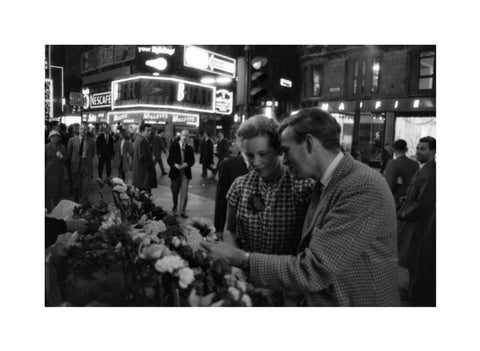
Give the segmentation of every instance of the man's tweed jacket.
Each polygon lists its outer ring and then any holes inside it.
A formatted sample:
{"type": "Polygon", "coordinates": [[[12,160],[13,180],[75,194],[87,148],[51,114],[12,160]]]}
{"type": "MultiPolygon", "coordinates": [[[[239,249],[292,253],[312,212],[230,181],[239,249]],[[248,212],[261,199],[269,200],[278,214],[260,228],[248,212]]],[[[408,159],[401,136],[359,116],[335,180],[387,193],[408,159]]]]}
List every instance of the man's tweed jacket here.
{"type": "Polygon", "coordinates": [[[254,285],[276,289],[293,291],[305,294],[305,305],[310,306],[399,306],[400,302],[397,281],[396,220],[394,199],[386,182],[379,173],[355,160],[349,155],[344,155],[327,186],[323,191],[319,200],[320,184],[317,183],[307,217],[304,224],[302,236],[296,256],[286,255],[271,255],[252,253],[250,257],[250,276],[254,285]]]}

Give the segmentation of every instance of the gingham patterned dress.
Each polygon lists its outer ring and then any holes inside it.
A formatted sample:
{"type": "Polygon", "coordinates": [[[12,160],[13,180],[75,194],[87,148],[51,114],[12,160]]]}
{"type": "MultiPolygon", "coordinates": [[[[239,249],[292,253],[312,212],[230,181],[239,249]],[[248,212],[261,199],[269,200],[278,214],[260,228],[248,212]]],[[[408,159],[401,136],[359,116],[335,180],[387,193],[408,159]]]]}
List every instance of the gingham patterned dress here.
{"type": "Polygon", "coordinates": [[[283,175],[279,181],[272,183],[267,183],[254,171],[237,178],[232,185],[227,195],[228,203],[236,208],[236,236],[238,245],[245,251],[275,254],[292,254],[296,251],[301,235],[302,226],[314,184],[314,180],[296,180],[285,166],[283,175]],[[257,197],[263,204],[262,209],[256,209],[249,205],[252,201],[252,197],[257,197]]]}

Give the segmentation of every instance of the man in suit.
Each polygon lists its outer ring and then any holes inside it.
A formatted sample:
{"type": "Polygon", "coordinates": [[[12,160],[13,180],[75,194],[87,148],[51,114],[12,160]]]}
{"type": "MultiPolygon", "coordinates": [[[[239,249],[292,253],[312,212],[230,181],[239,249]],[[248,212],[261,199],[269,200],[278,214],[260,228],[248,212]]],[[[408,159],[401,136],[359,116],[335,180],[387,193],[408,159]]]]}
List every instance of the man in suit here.
{"type": "Polygon", "coordinates": [[[134,150],[132,167],[133,171],[132,178],[132,184],[140,190],[143,190],[150,194],[151,193],[151,189],[157,187],[155,164],[153,160],[153,154],[152,147],[149,141],[151,134],[152,128],[150,124],[142,123],[139,128],[139,134],[135,137],[134,144],[134,150]]]}
{"type": "Polygon", "coordinates": [[[340,151],[338,124],[330,114],[319,109],[305,109],[283,121],[279,129],[285,161],[298,178],[313,178],[317,181],[303,226],[301,239],[295,255],[276,255],[245,252],[226,243],[201,243],[202,247],[214,257],[222,257],[248,271],[252,283],[256,286],[289,291],[304,295],[303,305],[312,306],[398,306],[400,302],[397,283],[395,206],[393,197],[385,181],[380,174],[340,151]]]}
{"type": "Polygon", "coordinates": [[[182,130],[179,141],[176,141],[171,145],[167,161],[170,167],[169,177],[171,180],[171,188],[173,199],[173,213],[176,214],[178,207],[178,198],[180,194],[180,203],[179,210],[182,217],[187,218],[186,212],[186,207],[188,199],[188,188],[189,182],[192,178],[191,168],[195,161],[193,147],[187,143],[189,131],[187,130],[182,130]]]}
{"type": "Polygon", "coordinates": [[[397,213],[398,223],[398,242],[399,264],[409,269],[410,285],[415,279],[416,271],[416,263],[418,259],[419,248],[425,236],[430,230],[431,218],[436,214],[436,164],[435,160],[436,150],[436,141],[434,137],[427,136],[419,140],[416,154],[417,160],[420,164],[420,169],[413,177],[409,186],[405,197],[401,199],[401,206],[397,213]]]}
{"type": "Polygon", "coordinates": [[[406,156],[408,150],[406,141],[402,139],[398,139],[393,144],[393,148],[395,159],[388,162],[385,172],[385,177],[390,188],[394,196],[396,204],[398,205],[401,197],[405,196],[408,187],[414,174],[418,171],[418,163],[406,156]]]}
{"type": "Polygon", "coordinates": [[[67,148],[67,154],[70,160],[70,167],[72,178],[74,201],[82,203],[88,202],[90,187],[90,183],[93,176],[93,159],[95,155],[95,144],[92,138],[87,135],[88,127],[83,123],[79,128],[79,135],[70,138],[67,148]]]}
{"type": "Polygon", "coordinates": [[[222,233],[225,225],[227,208],[228,206],[226,196],[234,180],[238,177],[248,173],[249,164],[248,163],[248,159],[244,151],[242,143],[238,138],[234,147],[232,145],[232,157],[228,157],[217,167],[218,173],[218,178],[215,201],[214,225],[218,233],[222,233]]]}
{"type": "Polygon", "coordinates": [[[207,132],[204,132],[203,136],[203,140],[200,147],[200,162],[202,165],[202,177],[207,177],[207,170],[210,170],[214,175],[215,170],[212,166],[214,162],[214,148],[213,143],[209,136],[207,132]]]}
{"type": "Polygon", "coordinates": [[[103,169],[105,165],[106,167],[107,178],[111,176],[111,161],[114,155],[114,138],[111,133],[111,129],[108,125],[104,127],[103,133],[99,134],[96,140],[96,144],[98,160],[98,176],[102,179],[103,169]]]}
{"type": "Polygon", "coordinates": [[[118,167],[118,173],[119,177],[125,181],[127,180],[127,172],[130,172],[132,169],[132,163],[134,151],[133,146],[129,140],[129,136],[127,131],[123,128],[119,128],[118,139],[115,143],[115,151],[114,164],[117,169],[118,167]]]}

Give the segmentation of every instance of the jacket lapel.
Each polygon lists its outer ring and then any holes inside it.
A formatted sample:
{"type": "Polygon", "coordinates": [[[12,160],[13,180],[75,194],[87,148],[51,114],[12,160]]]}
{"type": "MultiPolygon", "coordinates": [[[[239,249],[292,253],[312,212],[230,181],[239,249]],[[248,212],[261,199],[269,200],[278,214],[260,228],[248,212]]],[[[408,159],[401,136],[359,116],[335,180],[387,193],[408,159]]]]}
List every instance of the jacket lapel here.
{"type": "MultiPolygon", "coordinates": [[[[340,162],[331,179],[326,188],[324,188],[318,201],[315,209],[309,208],[308,213],[313,210],[313,216],[306,218],[303,228],[302,233],[302,241],[312,231],[314,226],[322,211],[325,210],[328,197],[329,197],[332,191],[337,185],[340,180],[344,178],[346,174],[350,172],[350,171],[353,166],[353,159],[349,154],[344,154],[344,156],[340,162]]],[[[314,190],[319,191],[316,187],[320,185],[319,181],[314,190]]],[[[313,201],[309,204],[315,206],[315,201],[313,201]]]]}

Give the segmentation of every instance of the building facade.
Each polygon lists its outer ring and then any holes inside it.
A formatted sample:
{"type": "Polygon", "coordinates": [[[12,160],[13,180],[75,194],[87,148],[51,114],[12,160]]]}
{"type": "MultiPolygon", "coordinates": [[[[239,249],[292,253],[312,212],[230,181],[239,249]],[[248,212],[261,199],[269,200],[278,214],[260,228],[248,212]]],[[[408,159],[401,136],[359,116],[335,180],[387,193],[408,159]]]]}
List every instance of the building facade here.
{"type": "Polygon", "coordinates": [[[318,107],[331,113],[342,126],[341,142],[345,150],[358,152],[362,161],[375,166],[379,164],[383,147],[399,138],[407,140],[410,156],[414,155],[417,142],[420,137],[430,135],[435,137],[436,131],[436,47],[432,45],[412,46],[413,45],[366,46],[308,45],[300,47],[300,62],[302,73],[302,90],[301,107],[318,107]]]}

